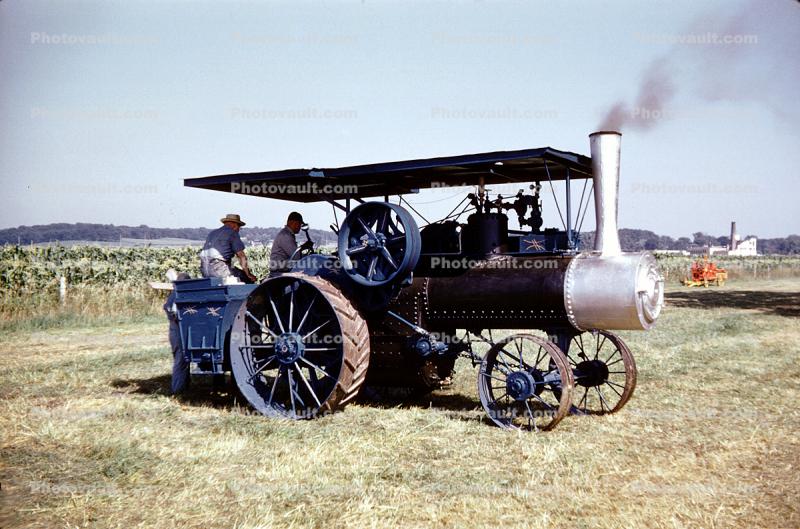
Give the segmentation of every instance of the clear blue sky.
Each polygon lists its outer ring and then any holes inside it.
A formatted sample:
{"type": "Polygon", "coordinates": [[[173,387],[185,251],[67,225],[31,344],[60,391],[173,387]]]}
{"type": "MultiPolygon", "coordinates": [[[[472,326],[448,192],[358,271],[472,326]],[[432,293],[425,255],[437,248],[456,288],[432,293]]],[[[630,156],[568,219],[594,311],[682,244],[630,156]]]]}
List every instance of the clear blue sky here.
{"type": "MultiPolygon", "coordinates": [[[[723,235],[734,218],[743,233],[771,237],[800,232],[800,160],[797,85],[800,51],[800,3],[793,0],[761,0],[757,2],[627,1],[248,2],[190,1],[60,2],[6,0],[0,1],[0,227],[58,222],[91,222],[166,227],[215,226],[225,213],[237,212],[252,225],[279,226],[295,204],[181,187],[184,177],[298,167],[323,167],[444,155],[546,146],[588,154],[588,138],[614,101],[635,99],[642,73],[654,59],[667,54],[674,70],[675,95],[649,130],[624,130],[619,224],[681,237],[697,230],[723,235]],[[676,44],[689,33],[723,32],[739,11],[737,31],[758,36],[751,44],[676,44]]],[[[411,199],[432,217],[453,205],[458,191],[424,193],[411,199]]],[[[325,227],[332,221],[329,205],[300,207],[313,226],[325,227]]],[[[551,207],[545,214],[547,224],[557,223],[551,207]]]]}

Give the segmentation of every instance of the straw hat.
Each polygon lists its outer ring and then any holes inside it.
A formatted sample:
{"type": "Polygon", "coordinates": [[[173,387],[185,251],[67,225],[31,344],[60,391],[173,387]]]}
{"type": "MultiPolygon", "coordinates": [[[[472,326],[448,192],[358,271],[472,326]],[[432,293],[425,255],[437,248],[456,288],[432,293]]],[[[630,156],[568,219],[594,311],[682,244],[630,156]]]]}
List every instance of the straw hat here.
{"type": "Polygon", "coordinates": [[[223,218],[219,220],[223,223],[228,222],[232,222],[236,223],[241,226],[243,226],[246,224],[239,218],[241,217],[237,214],[228,214],[223,218]]]}

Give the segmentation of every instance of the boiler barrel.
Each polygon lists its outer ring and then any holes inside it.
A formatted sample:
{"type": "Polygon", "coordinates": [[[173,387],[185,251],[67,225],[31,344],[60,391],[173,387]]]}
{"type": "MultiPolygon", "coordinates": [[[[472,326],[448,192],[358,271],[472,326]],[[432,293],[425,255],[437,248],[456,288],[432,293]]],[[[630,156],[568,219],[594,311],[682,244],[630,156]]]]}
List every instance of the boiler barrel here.
{"type": "Polygon", "coordinates": [[[431,277],[428,283],[426,319],[432,327],[485,328],[501,329],[555,327],[570,326],[564,304],[564,283],[566,273],[571,257],[500,256],[490,259],[477,261],[460,275],[453,277],[431,277]]]}
{"type": "Polygon", "coordinates": [[[663,281],[652,255],[643,253],[602,256],[588,252],[574,257],[532,256],[503,256],[479,261],[456,277],[430,277],[427,283],[425,321],[431,328],[510,329],[556,329],[560,328],[620,330],[649,329],[655,322],[663,304],[663,281]]]}

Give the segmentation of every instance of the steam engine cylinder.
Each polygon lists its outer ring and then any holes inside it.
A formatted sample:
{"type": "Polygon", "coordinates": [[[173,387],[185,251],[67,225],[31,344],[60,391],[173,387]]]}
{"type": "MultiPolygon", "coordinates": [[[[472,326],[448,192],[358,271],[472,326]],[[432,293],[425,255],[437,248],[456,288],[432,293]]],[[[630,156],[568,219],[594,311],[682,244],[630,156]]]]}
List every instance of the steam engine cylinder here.
{"type": "Polygon", "coordinates": [[[501,213],[474,213],[468,217],[466,229],[464,236],[462,240],[468,241],[467,251],[477,254],[483,255],[502,252],[506,244],[508,229],[508,219],[506,215],[501,213]]]}

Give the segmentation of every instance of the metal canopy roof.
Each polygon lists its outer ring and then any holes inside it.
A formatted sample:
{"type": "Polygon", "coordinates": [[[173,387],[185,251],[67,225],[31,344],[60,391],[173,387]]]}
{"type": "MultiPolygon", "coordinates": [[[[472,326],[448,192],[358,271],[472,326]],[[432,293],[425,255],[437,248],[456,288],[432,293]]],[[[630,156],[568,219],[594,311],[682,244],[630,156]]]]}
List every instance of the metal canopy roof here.
{"type": "Polygon", "coordinates": [[[414,193],[427,188],[477,185],[482,177],[486,185],[509,183],[523,183],[549,180],[564,180],[569,173],[570,179],[592,178],[591,159],[578,154],[545,147],[536,149],[517,150],[382,163],[335,168],[311,169],[293,169],[263,172],[234,174],[184,179],[185,186],[301,202],[310,202],[414,193]]]}

